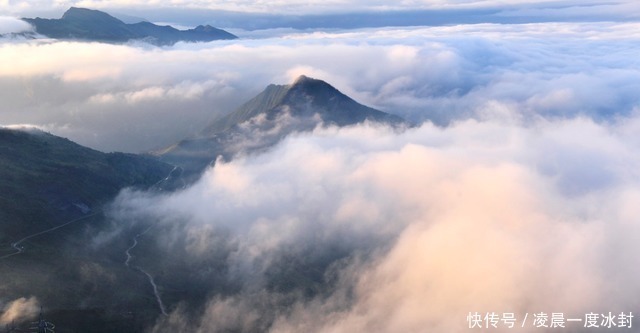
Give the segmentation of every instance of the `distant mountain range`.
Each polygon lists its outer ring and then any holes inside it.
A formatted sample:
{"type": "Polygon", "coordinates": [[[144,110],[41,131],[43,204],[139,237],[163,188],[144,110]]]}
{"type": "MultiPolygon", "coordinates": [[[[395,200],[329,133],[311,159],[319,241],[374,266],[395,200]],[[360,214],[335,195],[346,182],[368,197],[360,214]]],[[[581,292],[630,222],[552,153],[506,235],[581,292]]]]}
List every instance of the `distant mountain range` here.
{"type": "Polygon", "coordinates": [[[134,40],[141,40],[158,45],[170,45],[180,41],[191,42],[203,42],[234,39],[238,37],[226,31],[207,25],[188,30],[179,30],[169,26],[161,26],[145,21],[132,24],[128,24],[102,11],[72,7],[59,19],[23,18],[23,20],[33,25],[37,33],[52,38],[119,43],[134,40]]]}
{"type": "Polygon", "coordinates": [[[289,133],[309,131],[322,124],[326,125],[347,126],[362,123],[366,121],[394,126],[403,126],[407,125],[404,119],[360,104],[323,81],[303,76],[296,79],[294,83],[289,85],[270,85],[262,92],[229,114],[213,121],[199,134],[181,141],[165,149],[154,152],[162,161],[182,167],[185,172],[185,177],[197,178],[200,172],[220,156],[227,160],[239,153],[251,153],[266,149],[274,145],[289,133]]]}

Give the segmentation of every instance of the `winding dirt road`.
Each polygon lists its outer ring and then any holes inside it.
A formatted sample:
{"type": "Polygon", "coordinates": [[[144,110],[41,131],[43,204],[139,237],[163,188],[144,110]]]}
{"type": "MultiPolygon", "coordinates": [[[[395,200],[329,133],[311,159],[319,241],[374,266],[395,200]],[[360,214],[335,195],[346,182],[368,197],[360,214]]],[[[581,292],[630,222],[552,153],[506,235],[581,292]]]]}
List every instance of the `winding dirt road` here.
{"type": "Polygon", "coordinates": [[[53,231],[57,230],[66,226],[70,224],[84,220],[97,215],[100,213],[94,213],[78,218],[77,218],[67,222],[51,228],[25,237],[17,241],[12,243],[11,246],[17,251],[0,257],[0,259],[3,259],[20,254],[24,252],[24,246],[20,246],[20,244],[27,240],[34,238],[53,231]]]}
{"type": "Polygon", "coordinates": [[[157,284],[155,282],[153,276],[138,266],[132,266],[130,263],[133,258],[130,251],[134,249],[138,244],[138,238],[146,233],[150,230],[152,226],[150,226],[144,231],[136,235],[133,239],[133,244],[125,251],[126,259],[124,263],[127,267],[140,272],[144,274],[148,279],[153,289],[154,295],[158,304],[160,310],[163,315],[166,316],[168,315],[166,308],[160,296],[157,284]]]}

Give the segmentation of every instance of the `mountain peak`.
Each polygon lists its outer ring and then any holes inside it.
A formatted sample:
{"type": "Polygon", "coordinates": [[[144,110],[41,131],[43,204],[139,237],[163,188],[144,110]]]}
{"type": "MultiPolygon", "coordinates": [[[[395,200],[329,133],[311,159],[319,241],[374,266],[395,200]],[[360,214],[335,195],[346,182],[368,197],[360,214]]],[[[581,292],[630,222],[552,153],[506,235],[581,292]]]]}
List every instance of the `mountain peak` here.
{"type": "Polygon", "coordinates": [[[113,24],[123,24],[125,23],[105,12],[85,8],[75,7],[71,7],[63,14],[62,18],[63,20],[84,21],[97,21],[103,23],[107,22],[113,24]]]}
{"type": "Polygon", "coordinates": [[[166,149],[156,152],[166,162],[182,167],[185,175],[198,175],[202,170],[219,156],[229,159],[239,153],[257,152],[272,146],[291,133],[298,132],[311,131],[319,125],[349,126],[369,121],[391,125],[407,125],[402,118],[362,105],[342,93],[325,81],[301,75],[291,85],[269,85],[259,94],[234,111],[212,122],[196,136],[186,139],[166,149]]]}
{"type": "Polygon", "coordinates": [[[316,79],[314,79],[302,74],[295,79],[292,85],[303,84],[306,82],[311,81],[319,81],[316,79]]]}
{"type": "MultiPolygon", "coordinates": [[[[327,112],[316,112],[320,110],[330,111],[328,113],[350,113],[350,110],[354,110],[355,105],[362,106],[325,81],[302,75],[296,79],[294,83],[288,86],[288,92],[283,103],[289,105],[295,105],[300,106],[305,105],[312,105],[313,112],[324,114],[327,112]]],[[[302,109],[299,107],[296,109],[302,109]]],[[[322,118],[325,120],[332,121],[322,118]]]]}
{"type": "Polygon", "coordinates": [[[265,90],[233,112],[213,122],[203,130],[202,134],[206,136],[226,131],[235,126],[261,114],[265,114],[272,119],[278,117],[282,112],[287,112],[296,117],[309,117],[315,114],[319,115],[323,122],[343,126],[355,124],[367,120],[395,124],[405,122],[401,118],[370,108],[356,102],[325,81],[309,77],[301,74],[291,85],[276,85],[272,84],[266,87],[265,90]]]}
{"type": "Polygon", "coordinates": [[[199,25],[192,30],[206,32],[216,31],[220,29],[215,28],[210,25],[206,24],[208,25],[199,25]]]}
{"type": "Polygon", "coordinates": [[[317,88],[321,87],[330,88],[338,91],[328,83],[322,80],[309,77],[305,75],[301,75],[288,87],[291,89],[302,88],[307,89],[315,87],[317,88]]]}
{"type": "Polygon", "coordinates": [[[104,12],[99,11],[86,8],[79,7],[75,7],[71,6],[63,15],[63,19],[65,16],[66,15],[74,15],[80,13],[103,13],[104,15],[104,12]]]}
{"type": "Polygon", "coordinates": [[[102,13],[102,12],[96,10],[86,9],[88,8],[75,7],[71,6],[63,15],[62,18],[65,18],[66,16],[79,14],[82,13],[89,13],[93,12],[102,13]]]}

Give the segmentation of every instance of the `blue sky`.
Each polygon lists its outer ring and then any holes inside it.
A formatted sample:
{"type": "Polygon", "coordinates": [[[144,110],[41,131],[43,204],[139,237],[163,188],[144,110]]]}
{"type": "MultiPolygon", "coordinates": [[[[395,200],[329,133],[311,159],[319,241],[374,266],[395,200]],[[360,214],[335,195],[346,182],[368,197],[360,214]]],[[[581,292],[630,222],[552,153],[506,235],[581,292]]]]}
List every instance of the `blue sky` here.
{"type": "Polygon", "coordinates": [[[252,12],[278,12],[301,13],[337,12],[371,10],[396,10],[401,9],[408,10],[431,9],[475,9],[490,8],[542,10],[549,9],[563,10],[569,8],[586,12],[600,10],[619,10],[633,8],[638,8],[636,2],[628,0],[605,1],[550,0],[542,1],[489,0],[477,1],[470,0],[448,1],[429,0],[397,1],[386,1],[376,0],[372,1],[356,0],[304,1],[297,0],[277,1],[249,1],[245,0],[231,1],[191,1],[177,0],[167,1],[141,0],[125,1],[121,0],[111,1],[92,0],[28,1],[20,1],[4,0],[0,4],[4,10],[19,12],[36,9],[62,9],[72,6],[95,8],[187,8],[210,9],[252,12]]]}
{"type": "Polygon", "coordinates": [[[171,22],[195,24],[194,20],[217,15],[214,11],[227,11],[267,15],[317,15],[340,14],[356,12],[423,11],[434,11],[453,16],[464,24],[464,17],[488,16],[495,20],[499,18],[504,19],[517,17],[525,20],[551,18],[558,20],[622,20],[637,19],[640,6],[637,1],[628,0],[580,1],[576,0],[520,1],[507,0],[467,1],[346,1],[339,0],[327,1],[186,1],[179,0],[167,1],[110,1],[90,0],[68,1],[16,1],[6,0],[0,2],[0,13],[11,16],[32,16],[57,17],[71,6],[91,8],[117,12],[132,13],[157,20],[171,22]]]}

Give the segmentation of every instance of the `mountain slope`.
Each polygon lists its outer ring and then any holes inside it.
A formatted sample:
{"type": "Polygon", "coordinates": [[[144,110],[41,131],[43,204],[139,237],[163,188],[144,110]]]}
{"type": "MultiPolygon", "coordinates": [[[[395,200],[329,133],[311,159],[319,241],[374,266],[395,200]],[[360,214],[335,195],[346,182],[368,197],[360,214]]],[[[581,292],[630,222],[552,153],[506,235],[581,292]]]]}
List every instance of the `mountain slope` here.
{"type": "Polygon", "coordinates": [[[228,159],[239,153],[249,153],[265,149],[272,146],[287,135],[294,132],[309,131],[321,124],[328,125],[347,126],[369,121],[394,126],[403,126],[407,123],[401,118],[360,104],[342,93],[326,82],[301,75],[292,85],[270,85],[261,93],[231,113],[212,122],[197,136],[183,140],[176,144],[161,151],[155,152],[163,161],[183,167],[186,175],[198,174],[219,156],[228,159]]]}
{"type": "MultiPolygon", "coordinates": [[[[146,297],[136,297],[148,288],[147,278],[123,266],[125,251],[130,245],[129,241],[139,230],[126,230],[122,237],[114,240],[106,247],[98,249],[93,241],[113,229],[114,221],[104,216],[103,209],[124,187],[149,188],[165,178],[174,167],[150,157],[119,153],[104,153],[81,146],[68,140],[37,130],[17,130],[0,128],[0,275],[2,279],[0,290],[3,299],[9,300],[35,296],[47,311],[46,318],[54,322],[59,332],[143,332],[142,326],[151,325],[157,314],[156,305],[146,297]],[[121,316],[122,309],[130,309],[132,316],[121,316]]],[[[15,324],[26,331],[30,323],[17,320],[15,324]]]]}
{"type": "Polygon", "coordinates": [[[17,239],[23,235],[57,225],[63,222],[99,211],[102,204],[113,198],[122,188],[130,186],[148,187],[165,178],[173,168],[169,165],[158,161],[153,158],[121,153],[104,153],[81,146],[66,139],[36,130],[16,130],[0,128],[0,222],[0,244],[17,239]]]}
{"type": "Polygon", "coordinates": [[[125,42],[131,40],[139,39],[160,45],[169,45],[181,41],[195,42],[237,38],[238,37],[225,31],[207,25],[184,31],[176,29],[170,26],[160,26],[147,22],[141,22],[133,24],[128,24],[102,11],[72,7],[59,19],[23,18],[23,20],[33,25],[38,33],[55,39],[72,39],[108,42],[125,42]]]}

